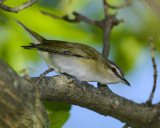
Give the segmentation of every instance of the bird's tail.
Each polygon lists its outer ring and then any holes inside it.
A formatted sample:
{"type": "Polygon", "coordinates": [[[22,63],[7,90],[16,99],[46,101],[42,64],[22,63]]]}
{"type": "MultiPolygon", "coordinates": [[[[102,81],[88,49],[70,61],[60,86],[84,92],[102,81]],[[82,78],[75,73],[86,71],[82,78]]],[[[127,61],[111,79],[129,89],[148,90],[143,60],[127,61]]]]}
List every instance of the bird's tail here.
{"type": "Polygon", "coordinates": [[[33,49],[37,48],[36,45],[37,44],[30,43],[30,45],[26,46],[20,46],[23,47],[25,49],[33,49]]]}
{"type": "Polygon", "coordinates": [[[19,21],[15,19],[14,19],[17,23],[25,29],[30,35],[34,43],[34,44],[38,44],[42,43],[43,40],[47,40],[45,38],[35,32],[31,30],[19,21]]]}

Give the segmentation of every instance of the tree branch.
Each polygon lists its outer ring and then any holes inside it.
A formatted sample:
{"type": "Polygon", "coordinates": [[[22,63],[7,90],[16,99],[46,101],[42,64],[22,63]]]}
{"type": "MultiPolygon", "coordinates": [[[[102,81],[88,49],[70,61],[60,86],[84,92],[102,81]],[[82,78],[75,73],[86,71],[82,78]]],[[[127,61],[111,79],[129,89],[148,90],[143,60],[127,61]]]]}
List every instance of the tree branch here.
{"type": "MultiPolygon", "coordinates": [[[[107,4],[106,0],[103,0],[104,11],[105,17],[101,22],[103,22],[103,28],[102,26],[103,32],[103,44],[102,55],[105,56],[103,57],[107,59],[109,55],[110,47],[110,40],[109,42],[111,32],[113,27],[116,25],[117,25],[121,22],[123,22],[123,20],[120,20],[116,19],[116,14],[114,15],[110,15],[108,11],[109,6],[110,7],[108,3],[107,4]]],[[[98,87],[104,87],[107,85],[103,85],[99,83],[98,83],[98,87]]]]}
{"type": "Polygon", "coordinates": [[[1,0],[2,2],[0,2],[0,8],[4,10],[9,12],[13,12],[17,13],[22,10],[31,6],[39,0],[34,0],[28,1],[22,5],[18,7],[9,7],[6,5],[5,5],[1,3],[5,1],[6,0],[1,0]]]}
{"type": "Polygon", "coordinates": [[[148,104],[152,104],[152,100],[155,92],[157,79],[157,68],[155,60],[154,52],[155,48],[154,47],[153,40],[151,37],[149,40],[150,44],[150,48],[152,61],[154,72],[154,81],[153,88],[148,101],[147,102],[148,104]]]}
{"type": "MultiPolygon", "coordinates": [[[[115,94],[112,92],[102,88],[96,88],[91,85],[83,85],[79,86],[71,80],[69,80],[64,76],[55,76],[53,77],[45,77],[36,86],[39,91],[39,95],[41,100],[47,100],[51,102],[63,102],[76,105],[87,108],[105,116],[108,115],[120,120],[121,121],[126,123],[133,128],[138,128],[136,127],[145,128],[160,128],[160,103],[155,105],[149,106],[145,104],[138,104],[130,100],[128,100],[115,94]]],[[[23,127],[27,125],[31,126],[37,125],[44,126],[47,121],[48,123],[48,118],[41,103],[37,102],[36,91],[34,86],[39,78],[32,78],[27,82],[24,78],[20,78],[12,69],[7,66],[4,62],[0,61],[0,105],[2,106],[0,110],[0,124],[2,121],[3,126],[7,126],[10,128],[12,123],[12,127],[17,126],[23,127]],[[37,119],[39,121],[35,123],[35,120],[33,120],[33,117],[37,119]],[[9,117],[8,115],[13,115],[9,117]],[[26,121],[28,122],[26,125],[26,121]],[[9,118],[3,118],[7,117],[9,118]]]]}
{"type": "Polygon", "coordinates": [[[77,23],[83,21],[89,24],[95,25],[101,27],[103,27],[103,23],[100,21],[98,21],[92,20],[76,12],[73,12],[73,15],[76,17],[74,19],[70,19],[68,15],[67,15],[60,17],[46,12],[42,11],[40,11],[42,14],[52,17],[52,18],[64,20],[71,23],[77,23]]]}
{"type": "MultiPolygon", "coordinates": [[[[63,102],[80,106],[94,111],[98,113],[106,116],[108,115],[120,120],[120,121],[125,122],[130,126],[134,128],[140,127],[143,128],[156,128],[160,127],[160,109],[159,111],[160,104],[155,105],[153,106],[149,106],[145,104],[138,104],[130,100],[128,100],[102,88],[96,88],[91,85],[82,85],[80,86],[63,76],[56,76],[52,77],[44,77],[41,81],[37,87],[39,89],[39,93],[41,100],[47,100],[51,102],[63,102]]],[[[35,84],[35,82],[40,78],[31,78],[35,84]]]]}
{"type": "Polygon", "coordinates": [[[103,46],[102,55],[106,58],[108,58],[109,54],[110,44],[109,40],[112,28],[116,25],[117,25],[122,22],[124,22],[124,20],[120,20],[116,19],[116,14],[112,15],[109,14],[108,9],[108,8],[115,7],[110,5],[105,1],[107,0],[103,0],[104,11],[105,17],[103,21],[104,26],[103,27],[103,32],[104,30],[103,37],[103,46]]]}
{"type": "Polygon", "coordinates": [[[32,83],[20,77],[7,65],[2,61],[0,59],[0,127],[3,128],[49,128],[49,118],[47,114],[43,105],[40,101],[39,96],[38,98],[36,94],[35,90],[36,91],[32,83]]]}

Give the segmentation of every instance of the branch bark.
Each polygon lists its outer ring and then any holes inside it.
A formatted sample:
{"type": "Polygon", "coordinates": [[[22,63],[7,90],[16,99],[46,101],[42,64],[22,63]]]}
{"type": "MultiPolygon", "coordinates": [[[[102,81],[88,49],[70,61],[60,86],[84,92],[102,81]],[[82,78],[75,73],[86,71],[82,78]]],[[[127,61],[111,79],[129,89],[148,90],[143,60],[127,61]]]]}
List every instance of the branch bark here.
{"type": "Polygon", "coordinates": [[[0,59],[0,128],[49,128],[49,118],[47,114],[43,105],[40,101],[35,92],[35,89],[32,83],[20,77],[7,65],[2,61],[0,59]]]}
{"type": "Polygon", "coordinates": [[[9,12],[13,12],[17,13],[22,10],[31,6],[39,0],[33,0],[25,2],[24,4],[18,7],[8,7],[7,5],[1,4],[6,0],[1,0],[0,3],[0,8],[4,10],[9,12]]]}
{"type": "MultiPolygon", "coordinates": [[[[103,88],[96,88],[91,85],[82,85],[80,86],[67,79],[66,77],[62,76],[56,76],[52,77],[46,77],[41,81],[37,87],[39,90],[39,92],[41,100],[47,100],[51,102],[63,102],[80,106],[94,111],[98,113],[106,116],[108,115],[120,120],[120,121],[125,122],[130,126],[133,128],[156,128],[160,127],[160,104],[157,104],[153,106],[149,106],[146,104],[138,104],[132,101],[119,96],[110,91],[106,90],[103,88]]],[[[30,78],[32,79],[34,83],[39,79],[37,78],[30,78]]]]}
{"type": "MultiPolygon", "coordinates": [[[[128,100],[102,88],[96,88],[91,85],[82,85],[80,86],[63,76],[55,76],[53,77],[44,77],[38,85],[36,85],[39,91],[39,95],[41,100],[47,100],[51,102],[63,102],[76,105],[87,108],[105,116],[109,115],[121,121],[126,123],[133,128],[160,128],[160,103],[152,106],[148,106],[147,104],[138,104],[130,100],[128,100]]],[[[0,61],[0,106],[2,106],[0,109],[0,125],[8,128],[20,126],[18,127],[33,127],[37,128],[38,126],[43,127],[43,126],[48,127],[47,122],[48,124],[48,118],[42,104],[40,103],[39,98],[37,99],[35,91],[33,84],[36,83],[39,78],[31,78],[32,82],[19,77],[12,69],[7,66],[4,62],[0,61]],[[13,116],[7,116],[11,114],[13,116]]]]}
{"type": "Polygon", "coordinates": [[[103,57],[107,59],[109,55],[110,45],[110,40],[109,42],[111,32],[113,27],[124,21],[125,20],[120,20],[116,19],[116,14],[112,15],[109,14],[108,9],[109,8],[110,8],[109,4],[105,1],[107,0],[103,0],[104,10],[105,17],[103,21],[102,19],[103,25],[103,32],[104,30],[103,35],[103,46],[102,55],[105,56],[103,57]]]}

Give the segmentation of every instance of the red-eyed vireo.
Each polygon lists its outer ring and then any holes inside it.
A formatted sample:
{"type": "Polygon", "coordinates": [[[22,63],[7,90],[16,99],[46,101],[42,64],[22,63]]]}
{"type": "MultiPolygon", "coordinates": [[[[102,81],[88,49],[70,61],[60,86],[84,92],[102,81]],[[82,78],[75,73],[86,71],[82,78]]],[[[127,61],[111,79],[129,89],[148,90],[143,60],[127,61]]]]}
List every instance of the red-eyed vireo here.
{"type": "Polygon", "coordinates": [[[104,58],[98,51],[91,47],[83,44],[78,43],[74,43],[62,41],[54,40],[48,40],[31,30],[20,22],[16,20],[18,24],[22,26],[30,35],[34,43],[29,44],[31,45],[26,46],[22,46],[23,48],[28,49],[37,49],[41,55],[47,63],[49,67],[49,68],[53,68],[56,73],[61,74],[67,74],[71,76],[76,77],[78,80],[88,82],[98,82],[102,84],[110,84],[115,83],[122,82],[130,86],[129,82],[124,78],[124,74],[120,67],[111,61],[104,58]]]}

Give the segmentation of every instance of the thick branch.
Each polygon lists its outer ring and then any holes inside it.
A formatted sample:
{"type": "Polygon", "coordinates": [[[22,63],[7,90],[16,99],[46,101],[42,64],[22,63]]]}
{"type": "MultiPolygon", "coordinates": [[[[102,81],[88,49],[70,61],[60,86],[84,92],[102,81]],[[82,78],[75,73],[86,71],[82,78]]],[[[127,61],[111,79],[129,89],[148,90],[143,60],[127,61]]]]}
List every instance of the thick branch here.
{"type": "MultiPolygon", "coordinates": [[[[91,85],[82,85],[80,86],[63,76],[56,76],[52,77],[46,77],[41,81],[37,87],[38,87],[41,99],[43,100],[47,100],[53,102],[63,102],[80,106],[94,111],[98,113],[106,116],[108,115],[116,118],[123,122],[126,122],[129,126],[137,128],[137,127],[146,128],[154,128],[160,127],[160,111],[158,105],[157,105],[150,107],[144,104],[138,104],[134,102],[121,97],[103,88],[96,88],[91,85]]],[[[31,78],[35,84],[35,82],[40,78],[31,78]]]]}
{"type": "Polygon", "coordinates": [[[44,108],[36,94],[34,87],[31,83],[24,79],[19,77],[14,71],[3,62],[0,59],[0,128],[49,128],[49,118],[44,108]]]}
{"type": "Polygon", "coordinates": [[[9,12],[13,12],[17,13],[22,10],[31,6],[39,0],[34,0],[28,1],[22,5],[18,7],[9,7],[6,5],[2,4],[2,3],[4,0],[1,2],[0,3],[0,8],[4,10],[9,12]]]}
{"type": "MultiPolygon", "coordinates": [[[[108,115],[116,118],[123,122],[126,122],[130,126],[134,128],[140,127],[143,128],[160,128],[160,104],[154,105],[152,106],[148,106],[144,104],[138,104],[134,102],[121,97],[103,88],[96,88],[91,85],[82,85],[80,86],[74,83],[73,83],[72,79],[70,80],[63,76],[55,76],[53,77],[44,77],[41,81],[37,86],[39,91],[39,95],[42,100],[47,100],[53,102],[64,102],[81,106],[87,108],[105,116],[108,115]]],[[[39,78],[31,78],[32,82],[28,82],[22,78],[19,78],[17,74],[10,68],[4,63],[0,60],[0,106],[2,106],[0,110],[0,122],[1,126],[5,126],[12,127],[16,126],[25,127],[29,125],[31,127],[37,125],[44,126],[48,118],[43,108],[36,98],[36,92],[34,91],[35,87],[30,84],[36,83],[39,78]],[[37,124],[34,122],[38,120],[37,124]],[[13,116],[7,116],[11,114],[13,116]]]]}

